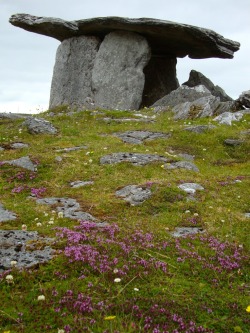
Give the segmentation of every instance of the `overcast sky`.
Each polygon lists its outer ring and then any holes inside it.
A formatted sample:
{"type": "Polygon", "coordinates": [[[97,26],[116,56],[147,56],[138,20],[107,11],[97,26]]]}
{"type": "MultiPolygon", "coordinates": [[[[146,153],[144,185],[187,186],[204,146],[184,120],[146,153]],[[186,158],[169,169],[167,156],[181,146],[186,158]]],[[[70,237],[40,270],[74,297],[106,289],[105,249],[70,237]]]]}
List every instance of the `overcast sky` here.
{"type": "Polygon", "coordinates": [[[0,57],[0,112],[16,112],[35,113],[48,109],[51,81],[56,51],[60,42],[52,38],[32,33],[13,26],[8,22],[10,15],[18,13],[25,13],[40,16],[58,17],[67,20],[74,20],[104,16],[121,16],[135,18],[144,17],[155,18],[183,23],[211,29],[225,37],[241,43],[240,51],[236,52],[233,59],[221,59],[217,58],[196,60],[187,58],[178,58],[177,74],[180,84],[188,79],[190,70],[194,69],[201,72],[216,84],[220,86],[233,98],[237,98],[241,92],[250,89],[250,25],[249,21],[250,5],[250,0],[134,0],[0,0],[0,20],[1,24],[0,41],[1,48],[0,57]]]}

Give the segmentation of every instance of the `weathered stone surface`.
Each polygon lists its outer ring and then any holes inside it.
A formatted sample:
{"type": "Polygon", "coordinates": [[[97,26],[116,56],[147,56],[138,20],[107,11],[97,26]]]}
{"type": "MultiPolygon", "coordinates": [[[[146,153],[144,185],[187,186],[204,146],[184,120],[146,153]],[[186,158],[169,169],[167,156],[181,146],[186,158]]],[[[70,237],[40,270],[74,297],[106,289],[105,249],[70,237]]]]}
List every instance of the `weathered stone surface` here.
{"type": "Polygon", "coordinates": [[[235,112],[235,102],[233,101],[228,101],[226,102],[220,102],[217,108],[215,109],[214,114],[215,115],[219,115],[225,112],[235,112]]]}
{"type": "Polygon", "coordinates": [[[104,117],[106,118],[101,118],[104,122],[109,123],[113,122],[120,123],[135,122],[135,123],[139,122],[146,123],[151,123],[155,121],[151,118],[147,119],[141,118],[116,118],[104,117]]]}
{"type": "Polygon", "coordinates": [[[19,149],[28,148],[29,146],[30,145],[21,142],[17,142],[15,143],[14,143],[10,145],[12,149],[19,149]]]}
{"type": "Polygon", "coordinates": [[[42,118],[29,117],[23,122],[22,126],[25,126],[30,134],[55,134],[58,132],[56,128],[48,121],[42,118]]]}
{"type": "Polygon", "coordinates": [[[101,44],[95,60],[94,67],[92,73],[92,87],[94,95],[95,105],[96,105],[102,108],[125,110],[137,110],[141,104],[145,78],[143,70],[150,58],[150,48],[145,38],[135,33],[123,31],[111,32],[106,36],[101,44]]]}
{"type": "Polygon", "coordinates": [[[250,90],[246,91],[242,92],[242,94],[238,97],[240,98],[236,99],[235,104],[236,108],[239,109],[250,108],[250,90]]]}
{"type": "Polygon", "coordinates": [[[100,43],[100,39],[93,36],[81,36],[76,38],[70,38],[63,41],[59,46],[56,55],[56,59],[53,74],[51,89],[49,108],[51,109],[57,106],[64,105],[69,105],[74,108],[78,109],[83,108],[88,108],[89,102],[94,99],[91,84],[91,79],[94,63],[100,43]]]}
{"type": "Polygon", "coordinates": [[[179,153],[178,156],[183,159],[189,161],[193,161],[195,156],[193,155],[192,155],[185,153],[179,153]]]}
{"type": "Polygon", "coordinates": [[[211,80],[206,77],[206,76],[199,72],[194,70],[191,70],[188,81],[182,84],[190,87],[194,87],[199,85],[203,85],[204,86],[210,91],[212,95],[220,98],[220,101],[224,102],[228,101],[232,101],[233,99],[227,95],[223,89],[217,85],[215,86],[211,80]]]}
{"type": "Polygon", "coordinates": [[[32,171],[37,171],[36,165],[30,160],[29,156],[24,156],[26,157],[21,157],[21,158],[8,161],[4,161],[1,163],[6,164],[7,164],[19,167],[32,171]]]}
{"type": "Polygon", "coordinates": [[[11,16],[10,23],[25,30],[41,34],[55,38],[62,41],[71,37],[86,35],[93,35],[102,37],[115,30],[123,30],[136,32],[146,37],[153,51],[153,54],[170,55],[174,55],[178,57],[183,57],[188,56],[195,59],[200,58],[208,58],[212,57],[227,58],[232,58],[235,51],[239,49],[240,43],[224,38],[224,37],[209,29],[200,28],[195,26],[156,19],[146,18],[133,19],[120,17],[102,17],[72,21],[66,21],[61,19],[48,17],[38,17],[27,14],[16,14],[11,16]]]}
{"type": "Polygon", "coordinates": [[[239,111],[240,112],[231,113],[233,112],[225,112],[214,118],[213,120],[219,123],[220,124],[228,125],[232,125],[232,121],[239,121],[243,117],[244,113],[239,111]]]}
{"type": "Polygon", "coordinates": [[[111,154],[101,157],[100,162],[100,164],[115,164],[123,162],[129,162],[133,164],[134,165],[145,165],[149,163],[161,161],[166,162],[168,162],[168,159],[163,156],[155,154],[156,155],[150,154],[130,153],[124,152],[126,153],[120,152],[122,153],[115,153],[111,154]]]}
{"type": "Polygon", "coordinates": [[[53,240],[49,238],[40,237],[36,231],[28,231],[30,232],[19,230],[0,230],[0,272],[11,268],[11,261],[17,261],[16,268],[28,268],[36,265],[41,263],[45,263],[52,259],[53,251],[49,245],[53,240]],[[39,249],[36,249],[36,241],[39,241],[39,249]],[[31,243],[28,246],[27,242],[34,242],[32,247],[31,243]],[[45,248],[41,249],[41,246],[42,242],[45,248]]]}
{"type": "Polygon", "coordinates": [[[200,85],[200,86],[193,87],[181,86],[156,102],[150,107],[154,108],[159,107],[161,108],[156,111],[163,109],[161,110],[165,110],[170,107],[174,107],[180,104],[188,102],[192,102],[200,98],[207,96],[211,96],[211,94],[209,90],[204,86],[200,85]]]}
{"type": "Polygon", "coordinates": [[[16,214],[10,211],[5,209],[3,205],[0,202],[0,222],[4,222],[14,220],[16,219],[16,214]]]}
{"type": "Polygon", "coordinates": [[[143,94],[141,107],[152,105],[155,102],[179,87],[179,83],[176,74],[176,65],[177,61],[176,58],[168,57],[154,57],[153,55],[144,70],[145,78],[145,84],[143,94]]]}
{"type": "Polygon", "coordinates": [[[189,126],[184,129],[187,131],[188,131],[196,133],[203,133],[209,130],[215,129],[217,127],[213,125],[195,125],[193,126],[189,126]]]}
{"type": "Polygon", "coordinates": [[[86,149],[87,149],[87,146],[81,145],[83,146],[68,147],[64,148],[56,149],[56,152],[65,152],[65,153],[79,150],[86,149]]]}
{"type": "Polygon", "coordinates": [[[159,138],[168,138],[172,135],[170,134],[163,133],[159,132],[143,131],[128,131],[124,132],[114,133],[114,136],[116,136],[122,139],[124,142],[134,144],[141,144],[145,141],[150,141],[159,138]]]}
{"type": "Polygon", "coordinates": [[[182,189],[184,191],[189,194],[195,194],[197,190],[204,190],[204,186],[203,188],[200,184],[194,183],[183,183],[178,186],[178,188],[182,189]]]}
{"type": "Polygon", "coordinates": [[[90,214],[86,212],[81,211],[81,209],[80,205],[75,199],[69,198],[64,198],[52,197],[50,198],[46,198],[36,199],[37,204],[42,204],[46,205],[55,206],[57,211],[63,213],[64,218],[69,218],[74,220],[91,221],[96,222],[97,225],[104,225],[104,223],[98,222],[97,219],[90,214]]]}
{"type": "Polygon", "coordinates": [[[92,181],[73,181],[75,182],[71,182],[70,185],[72,188],[78,188],[83,187],[88,185],[92,185],[95,183],[92,181]]]}
{"type": "Polygon", "coordinates": [[[176,162],[170,163],[164,165],[164,168],[167,169],[171,170],[172,169],[184,169],[192,171],[199,172],[199,170],[196,165],[190,162],[186,161],[180,161],[176,162]]]}
{"type": "Polygon", "coordinates": [[[129,185],[117,191],[116,192],[116,196],[121,197],[127,202],[128,202],[133,206],[140,205],[152,195],[152,193],[150,189],[135,185],[129,185]]]}
{"type": "Polygon", "coordinates": [[[173,233],[172,231],[171,235],[174,237],[184,237],[190,235],[201,233],[205,232],[204,231],[203,228],[195,227],[177,227],[173,233]]]}
{"type": "Polygon", "coordinates": [[[25,118],[23,119],[30,117],[30,114],[13,113],[0,113],[0,119],[8,119],[12,120],[21,119],[25,118]]]}
{"type": "Polygon", "coordinates": [[[211,116],[213,115],[220,102],[219,103],[219,98],[212,95],[208,96],[202,97],[192,102],[187,102],[179,104],[172,108],[173,113],[175,114],[174,117],[175,120],[185,119],[192,118],[190,119],[201,118],[211,116]]]}
{"type": "Polygon", "coordinates": [[[224,144],[228,145],[229,146],[234,146],[232,147],[238,146],[244,143],[244,142],[243,140],[235,139],[226,139],[225,141],[224,139],[224,144]]]}

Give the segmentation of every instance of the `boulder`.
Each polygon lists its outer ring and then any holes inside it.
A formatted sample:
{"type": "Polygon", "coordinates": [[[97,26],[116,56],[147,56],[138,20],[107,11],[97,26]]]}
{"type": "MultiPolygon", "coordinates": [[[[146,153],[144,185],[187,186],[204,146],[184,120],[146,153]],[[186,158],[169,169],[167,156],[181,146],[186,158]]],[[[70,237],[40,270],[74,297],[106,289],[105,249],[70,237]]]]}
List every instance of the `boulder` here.
{"type": "Polygon", "coordinates": [[[206,77],[206,76],[199,72],[194,70],[191,70],[188,81],[186,81],[183,85],[191,87],[196,87],[194,86],[202,85],[206,87],[211,93],[214,96],[219,97],[222,102],[232,101],[233,99],[227,95],[223,89],[217,85],[215,86],[211,80],[206,77]]]}
{"type": "Polygon", "coordinates": [[[22,126],[25,126],[30,134],[51,134],[53,135],[57,133],[58,132],[56,128],[48,121],[42,118],[28,117],[22,124],[22,126]]]}
{"type": "Polygon", "coordinates": [[[50,100],[49,107],[51,109],[57,106],[64,105],[69,105],[73,108],[77,109],[82,108],[88,108],[89,101],[94,99],[91,84],[92,84],[91,80],[94,63],[100,43],[100,39],[98,37],[90,36],[81,36],[67,39],[62,42],[57,49],[56,58],[51,86],[50,100]]]}
{"type": "Polygon", "coordinates": [[[242,92],[238,99],[235,100],[235,105],[236,109],[239,109],[250,108],[250,90],[242,92]]]}
{"type": "Polygon", "coordinates": [[[135,33],[123,31],[111,32],[106,36],[101,44],[98,52],[96,56],[92,74],[92,87],[94,95],[94,101],[96,106],[109,109],[130,110],[137,110],[141,105],[145,79],[143,71],[150,58],[150,48],[145,38],[135,33]]]}
{"type": "Polygon", "coordinates": [[[234,112],[236,113],[229,112],[225,112],[221,114],[213,119],[215,121],[219,123],[219,124],[232,125],[232,121],[238,121],[243,117],[244,113],[242,112],[234,112]]]}

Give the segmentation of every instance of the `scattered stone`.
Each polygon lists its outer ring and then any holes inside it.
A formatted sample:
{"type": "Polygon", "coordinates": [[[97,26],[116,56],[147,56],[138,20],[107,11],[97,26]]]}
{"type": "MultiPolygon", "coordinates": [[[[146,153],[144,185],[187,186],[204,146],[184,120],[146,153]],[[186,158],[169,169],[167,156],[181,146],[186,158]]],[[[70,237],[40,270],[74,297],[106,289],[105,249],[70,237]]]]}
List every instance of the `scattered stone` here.
{"type": "Polygon", "coordinates": [[[106,35],[100,47],[96,57],[94,67],[92,73],[92,86],[94,94],[95,104],[97,106],[106,109],[131,110],[137,110],[140,106],[142,101],[142,97],[145,80],[143,70],[150,58],[150,48],[145,38],[138,34],[126,31],[115,31],[106,35]]]}
{"type": "Polygon", "coordinates": [[[169,163],[164,165],[164,168],[167,169],[171,170],[172,169],[182,168],[188,170],[192,171],[199,172],[199,170],[196,165],[190,162],[186,161],[179,161],[177,162],[169,163]]]}
{"type": "MultiPolygon", "coordinates": [[[[62,198],[53,197],[49,198],[44,198],[36,199],[37,204],[42,204],[46,205],[55,206],[57,211],[58,212],[62,212],[65,218],[69,218],[74,220],[91,221],[96,222],[98,223],[97,219],[90,214],[82,211],[81,210],[80,204],[74,199],[68,198],[62,198]]],[[[102,224],[104,223],[99,223],[102,224]]]]}
{"type": "Polygon", "coordinates": [[[234,146],[232,147],[238,146],[244,143],[244,142],[243,140],[235,139],[226,139],[225,141],[224,139],[224,144],[228,145],[229,146],[234,146]]]}
{"type": "Polygon", "coordinates": [[[52,259],[53,251],[49,245],[54,239],[40,237],[36,231],[28,231],[30,232],[19,230],[0,230],[0,272],[11,268],[11,261],[17,261],[16,268],[27,268],[43,263],[45,263],[52,259]],[[36,242],[39,242],[39,249],[36,249],[36,242]],[[42,250],[41,248],[41,244],[45,244],[42,250]]]}
{"type": "Polygon", "coordinates": [[[184,153],[180,153],[179,155],[178,153],[178,157],[183,158],[185,160],[189,161],[193,161],[195,156],[193,155],[188,154],[184,153]]]}
{"type": "Polygon", "coordinates": [[[190,126],[185,128],[185,130],[197,133],[203,133],[209,130],[214,129],[217,127],[213,125],[193,125],[195,126],[190,126]]]}
{"type": "Polygon", "coordinates": [[[17,143],[14,143],[10,145],[12,149],[19,149],[28,148],[29,146],[30,145],[23,143],[19,142],[15,142],[17,143]]]}
{"type": "Polygon", "coordinates": [[[116,192],[116,196],[121,197],[127,202],[128,202],[133,206],[140,205],[152,195],[152,193],[150,189],[135,185],[129,185],[117,191],[116,192]]]}
{"type": "Polygon", "coordinates": [[[206,76],[199,72],[194,70],[191,70],[189,76],[189,80],[182,84],[191,87],[196,87],[194,86],[202,85],[206,87],[211,93],[214,96],[219,97],[220,101],[224,102],[231,101],[232,101],[232,98],[228,96],[222,88],[216,85],[216,87],[211,80],[206,77],[206,76]]]}
{"type": "Polygon", "coordinates": [[[240,132],[240,135],[245,136],[249,136],[250,134],[250,129],[243,131],[240,132]]]}
{"type": "Polygon", "coordinates": [[[178,186],[178,188],[182,189],[184,191],[189,194],[195,194],[197,190],[205,190],[203,189],[205,188],[200,185],[196,183],[184,183],[178,186]]]}
{"type": "Polygon", "coordinates": [[[147,123],[151,123],[155,121],[151,119],[132,118],[116,118],[104,117],[106,118],[102,118],[102,120],[108,123],[114,122],[119,123],[136,122],[136,123],[140,122],[147,123]]]}
{"type": "Polygon", "coordinates": [[[24,119],[30,117],[30,114],[13,113],[0,113],[0,119],[11,119],[9,120],[24,119]]]}
{"type": "Polygon", "coordinates": [[[250,218],[250,213],[246,213],[244,214],[246,218],[250,218]]]}
{"type": "Polygon", "coordinates": [[[134,153],[130,153],[124,152],[126,153],[116,153],[110,154],[100,158],[100,164],[115,164],[123,162],[129,162],[133,164],[134,165],[145,165],[149,163],[161,161],[166,162],[168,162],[168,159],[163,156],[159,155],[148,154],[134,153]]]}
{"type": "Polygon", "coordinates": [[[16,214],[10,211],[5,209],[3,205],[0,202],[0,222],[4,222],[14,220],[16,219],[16,214]]]}
{"type": "Polygon", "coordinates": [[[172,135],[170,134],[163,133],[159,132],[143,131],[128,131],[124,132],[114,133],[114,136],[121,138],[124,142],[134,144],[143,144],[144,141],[150,141],[159,138],[168,138],[172,135]]]}
{"type": "Polygon", "coordinates": [[[38,118],[30,117],[23,122],[22,126],[25,126],[30,134],[55,134],[58,132],[56,128],[48,121],[42,118],[38,118]]]}
{"type": "Polygon", "coordinates": [[[250,108],[250,90],[242,92],[238,99],[235,100],[235,103],[236,109],[240,110],[245,108],[250,108]]]}
{"type": "Polygon", "coordinates": [[[77,147],[72,147],[57,149],[56,152],[69,152],[85,149],[87,149],[87,146],[75,146],[77,147]]]}
{"type": "Polygon", "coordinates": [[[32,171],[37,171],[36,165],[30,160],[29,156],[25,156],[18,159],[8,161],[4,161],[1,163],[6,164],[7,164],[19,167],[32,171]]]}
{"type": "Polygon", "coordinates": [[[203,228],[195,227],[177,227],[174,232],[171,232],[171,235],[174,237],[184,237],[190,235],[199,234],[197,233],[202,233],[204,232],[203,228]]]}
{"type": "Polygon", "coordinates": [[[92,185],[95,183],[92,181],[73,181],[75,182],[71,182],[70,185],[72,188],[78,188],[83,187],[88,185],[92,185]]]}
{"type": "Polygon", "coordinates": [[[241,120],[244,114],[243,112],[234,112],[236,113],[229,112],[225,112],[221,114],[213,119],[213,120],[218,122],[219,124],[230,125],[230,126],[232,125],[232,121],[237,121],[241,120]]]}

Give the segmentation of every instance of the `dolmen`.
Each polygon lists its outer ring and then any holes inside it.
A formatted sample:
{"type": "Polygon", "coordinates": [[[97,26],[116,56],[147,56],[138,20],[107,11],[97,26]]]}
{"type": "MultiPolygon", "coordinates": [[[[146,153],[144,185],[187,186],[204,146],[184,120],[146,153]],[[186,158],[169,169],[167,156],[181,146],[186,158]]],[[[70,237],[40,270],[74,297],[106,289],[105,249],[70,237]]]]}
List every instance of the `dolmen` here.
{"type": "Polygon", "coordinates": [[[100,17],[73,21],[68,21],[58,18],[32,16],[28,14],[16,14],[11,16],[10,23],[25,30],[54,38],[61,42],[57,51],[51,87],[49,109],[64,105],[77,109],[87,109],[93,106],[105,109],[128,110],[134,110],[152,105],[157,101],[179,87],[176,71],[177,58],[189,57],[195,59],[209,58],[213,57],[222,58],[232,58],[241,45],[237,42],[227,39],[211,30],[190,25],[149,18],[100,17]]]}

